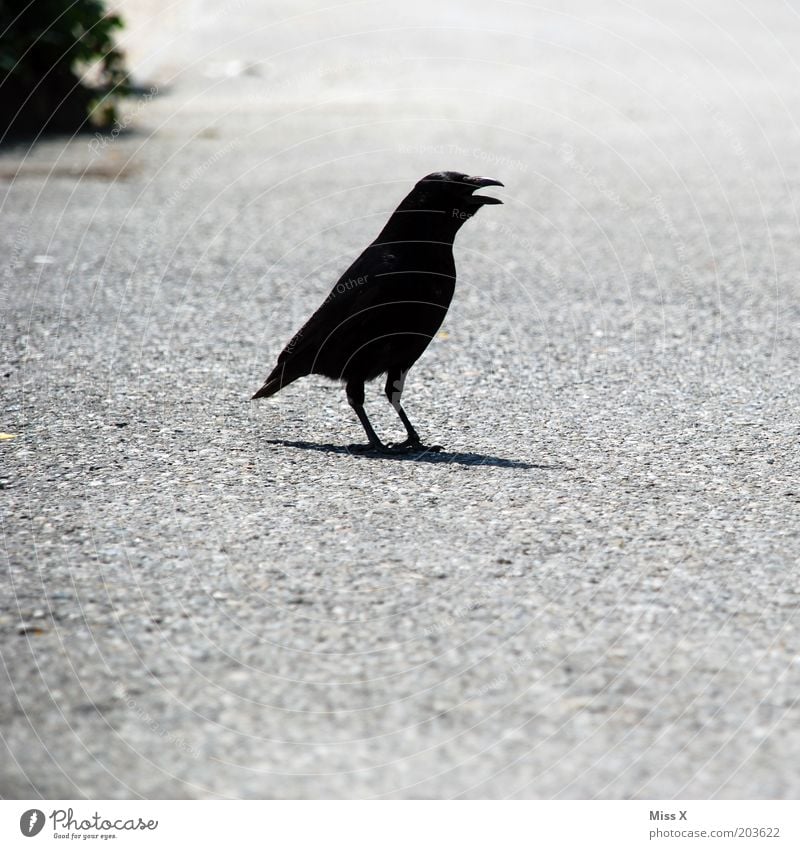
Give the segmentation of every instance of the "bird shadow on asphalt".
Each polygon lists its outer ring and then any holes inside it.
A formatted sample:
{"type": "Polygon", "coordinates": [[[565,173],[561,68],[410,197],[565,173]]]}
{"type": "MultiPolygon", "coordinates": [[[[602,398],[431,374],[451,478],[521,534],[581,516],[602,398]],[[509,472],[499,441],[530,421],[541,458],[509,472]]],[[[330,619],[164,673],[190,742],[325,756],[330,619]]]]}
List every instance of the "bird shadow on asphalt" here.
{"type": "Polygon", "coordinates": [[[331,444],[288,440],[273,439],[267,440],[267,444],[333,454],[349,455],[355,458],[362,459],[407,462],[419,462],[433,464],[455,464],[469,467],[480,466],[489,466],[513,469],[557,469],[557,465],[527,463],[523,461],[476,453],[464,452],[430,451],[419,453],[412,452],[392,454],[373,451],[354,451],[346,446],[339,446],[331,444]]]}

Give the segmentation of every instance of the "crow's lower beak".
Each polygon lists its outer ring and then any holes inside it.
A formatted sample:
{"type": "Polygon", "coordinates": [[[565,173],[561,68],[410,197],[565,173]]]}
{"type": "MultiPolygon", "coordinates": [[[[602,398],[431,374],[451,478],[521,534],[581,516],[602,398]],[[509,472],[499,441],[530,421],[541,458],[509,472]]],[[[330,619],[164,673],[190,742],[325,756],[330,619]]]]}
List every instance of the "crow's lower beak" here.
{"type": "Polygon", "coordinates": [[[497,198],[490,196],[477,195],[473,195],[473,200],[483,205],[500,204],[504,202],[497,198]]]}
{"type": "MultiPolygon", "coordinates": [[[[474,191],[491,186],[495,186],[504,187],[503,183],[494,179],[478,177],[474,177],[469,180],[470,184],[476,185],[474,191]]],[[[489,196],[477,195],[473,195],[473,200],[482,204],[502,204],[502,200],[489,196]]]]}

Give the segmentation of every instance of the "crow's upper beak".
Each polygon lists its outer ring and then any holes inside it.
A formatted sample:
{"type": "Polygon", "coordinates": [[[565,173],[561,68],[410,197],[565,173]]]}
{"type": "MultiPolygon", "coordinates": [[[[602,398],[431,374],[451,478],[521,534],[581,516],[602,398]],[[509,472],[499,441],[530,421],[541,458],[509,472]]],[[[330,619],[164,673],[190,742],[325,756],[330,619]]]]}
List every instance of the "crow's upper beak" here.
{"type": "MultiPolygon", "coordinates": [[[[478,177],[473,177],[469,179],[469,183],[475,186],[474,191],[490,186],[495,186],[504,187],[503,183],[494,179],[478,177]]],[[[473,200],[482,204],[502,204],[502,200],[490,196],[476,195],[473,194],[473,200]]]]}

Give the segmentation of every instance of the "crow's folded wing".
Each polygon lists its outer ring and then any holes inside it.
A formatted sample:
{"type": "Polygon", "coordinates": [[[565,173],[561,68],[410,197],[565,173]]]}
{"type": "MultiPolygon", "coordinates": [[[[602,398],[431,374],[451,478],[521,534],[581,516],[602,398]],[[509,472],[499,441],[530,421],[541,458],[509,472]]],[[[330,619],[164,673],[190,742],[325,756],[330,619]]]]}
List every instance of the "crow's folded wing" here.
{"type": "Polygon", "coordinates": [[[326,341],[344,322],[348,322],[348,329],[353,331],[360,325],[369,323],[370,317],[370,307],[402,295],[394,289],[392,276],[397,269],[397,258],[391,251],[381,246],[371,245],[362,254],[345,272],[331,291],[327,298],[285,347],[278,357],[278,364],[288,366],[293,360],[304,361],[310,356],[312,360],[326,341]]]}

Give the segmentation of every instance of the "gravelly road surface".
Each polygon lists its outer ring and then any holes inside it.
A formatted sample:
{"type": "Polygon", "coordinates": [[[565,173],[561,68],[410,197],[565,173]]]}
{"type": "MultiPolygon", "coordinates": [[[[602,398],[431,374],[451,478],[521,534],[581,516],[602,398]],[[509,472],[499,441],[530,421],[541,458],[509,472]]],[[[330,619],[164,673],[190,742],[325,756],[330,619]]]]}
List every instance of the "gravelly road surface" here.
{"type": "MultiPolygon", "coordinates": [[[[736,4],[569,2],[558,12],[505,3],[359,4],[318,12],[313,4],[202,1],[151,19],[147,4],[130,4],[127,42],[140,78],[158,86],[157,97],[130,105],[126,133],[102,143],[83,137],[4,149],[1,155],[2,355],[1,457],[3,578],[0,791],[5,797],[796,797],[800,792],[800,665],[798,659],[800,268],[798,261],[800,19],[782,2],[759,3],[758,16],[736,4]],[[424,437],[447,447],[442,455],[398,459],[351,456],[344,446],[363,437],[339,386],[309,378],[267,402],[249,403],[280,349],[417,178],[443,167],[500,178],[505,206],[484,209],[457,237],[459,285],[446,326],[408,379],[407,409],[424,437]]],[[[381,434],[402,435],[376,383],[366,401],[381,434]]]]}

